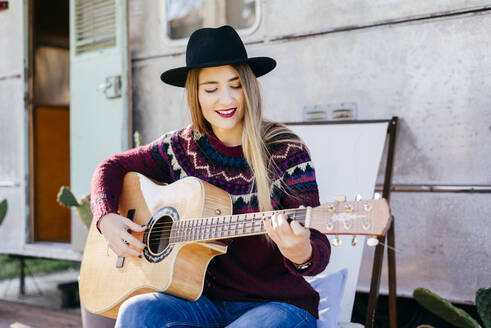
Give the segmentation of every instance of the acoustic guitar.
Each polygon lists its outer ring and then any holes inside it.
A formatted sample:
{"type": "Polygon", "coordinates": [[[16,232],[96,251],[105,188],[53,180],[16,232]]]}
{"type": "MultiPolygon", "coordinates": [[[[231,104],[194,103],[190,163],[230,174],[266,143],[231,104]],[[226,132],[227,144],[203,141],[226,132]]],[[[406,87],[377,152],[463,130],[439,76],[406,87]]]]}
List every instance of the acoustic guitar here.
{"type": "Polygon", "coordinates": [[[138,224],[147,225],[146,231],[132,234],[146,245],[142,258],[132,257],[128,258],[118,257],[107,245],[106,241],[97,229],[95,219],[91,224],[80,270],[79,290],[82,303],[91,312],[105,316],[115,318],[122,302],[134,295],[156,291],[163,292],[189,300],[197,300],[202,293],[206,270],[209,263],[214,256],[226,253],[227,245],[219,240],[266,233],[262,221],[263,216],[270,216],[275,212],[283,212],[306,227],[314,228],[325,234],[339,234],[383,236],[389,228],[391,217],[386,199],[347,202],[343,201],[330,202],[314,208],[307,207],[270,212],[264,212],[232,215],[232,200],[227,192],[195,177],[188,177],[167,185],[159,184],[138,173],[130,172],[125,175],[119,202],[119,213],[128,217],[138,224]]]}

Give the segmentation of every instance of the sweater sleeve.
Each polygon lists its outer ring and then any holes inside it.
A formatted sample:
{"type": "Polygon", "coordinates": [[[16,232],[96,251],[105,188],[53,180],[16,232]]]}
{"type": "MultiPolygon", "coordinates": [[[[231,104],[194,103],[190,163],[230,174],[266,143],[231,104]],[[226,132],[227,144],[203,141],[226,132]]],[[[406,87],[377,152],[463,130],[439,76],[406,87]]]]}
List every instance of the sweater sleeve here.
{"type": "Polygon", "coordinates": [[[120,154],[114,155],[100,163],[93,173],[91,185],[91,209],[98,228],[99,219],[108,213],[117,213],[118,209],[118,199],[122,189],[123,180],[126,173],[131,172],[137,172],[161,182],[170,183],[172,179],[172,173],[165,149],[169,146],[167,142],[169,135],[165,135],[149,144],[129,150],[120,154]]]}
{"type": "MultiPolygon", "coordinates": [[[[280,180],[284,190],[280,190],[280,207],[286,209],[293,208],[297,208],[301,205],[315,207],[320,205],[318,186],[316,180],[314,167],[309,154],[305,145],[301,144],[290,148],[296,151],[290,151],[281,162],[276,164],[282,174],[280,180]]],[[[330,259],[331,247],[329,241],[325,235],[314,229],[310,228],[310,240],[312,247],[312,264],[307,270],[298,271],[288,259],[284,258],[284,262],[287,268],[295,275],[308,276],[313,276],[323,271],[326,267],[330,259]]]]}

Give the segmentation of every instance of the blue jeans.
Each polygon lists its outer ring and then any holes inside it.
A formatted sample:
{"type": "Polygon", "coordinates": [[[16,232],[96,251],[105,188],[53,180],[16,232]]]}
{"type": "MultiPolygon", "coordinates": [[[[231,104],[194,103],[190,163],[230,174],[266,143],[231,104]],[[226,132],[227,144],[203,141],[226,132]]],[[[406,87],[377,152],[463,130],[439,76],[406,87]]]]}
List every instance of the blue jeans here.
{"type": "Polygon", "coordinates": [[[126,328],[135,327],[228,327],[232,328],[243,327],[251,328],[256,327],[266,327],[270,328],[279,327],[283,328],[294,327],[299,328],[316,327],[317,319],[307,311],[287,303],[277,302],[244,302],[212,301],[203,295],[196,301],[189,301],[162,293],[147,293],[130,298],[121,305],[115,327],[122,327],[126,328]]]}

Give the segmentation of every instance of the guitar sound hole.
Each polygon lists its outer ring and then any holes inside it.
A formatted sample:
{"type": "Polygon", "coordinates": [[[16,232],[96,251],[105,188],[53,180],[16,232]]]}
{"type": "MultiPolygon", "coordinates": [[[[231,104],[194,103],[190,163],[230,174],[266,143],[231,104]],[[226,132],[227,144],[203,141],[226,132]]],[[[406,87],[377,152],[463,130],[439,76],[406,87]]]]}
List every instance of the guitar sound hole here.
{"type": "Polygon", "coordinates": [[[169,238],[171,229],[173,222],[172,218],[166,215],[159,218],[152,227],[149,236],[149,246],[150,252],[156,255],[163,252],[167,247],[169,243],[169,238]]]}

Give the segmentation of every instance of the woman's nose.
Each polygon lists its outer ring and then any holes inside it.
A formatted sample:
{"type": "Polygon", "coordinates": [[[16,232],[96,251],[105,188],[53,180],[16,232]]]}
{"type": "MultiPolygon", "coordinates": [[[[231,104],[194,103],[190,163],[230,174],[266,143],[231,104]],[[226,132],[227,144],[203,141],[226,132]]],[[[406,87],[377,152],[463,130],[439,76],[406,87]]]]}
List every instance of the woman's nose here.
{"type": "Polygon", "coordinates": [[[231,91],[226,88],[225,87],[219,95],[219,104],[223,106],[227,106],[232,104],[233,102],[233,97],[231,91]]]}

